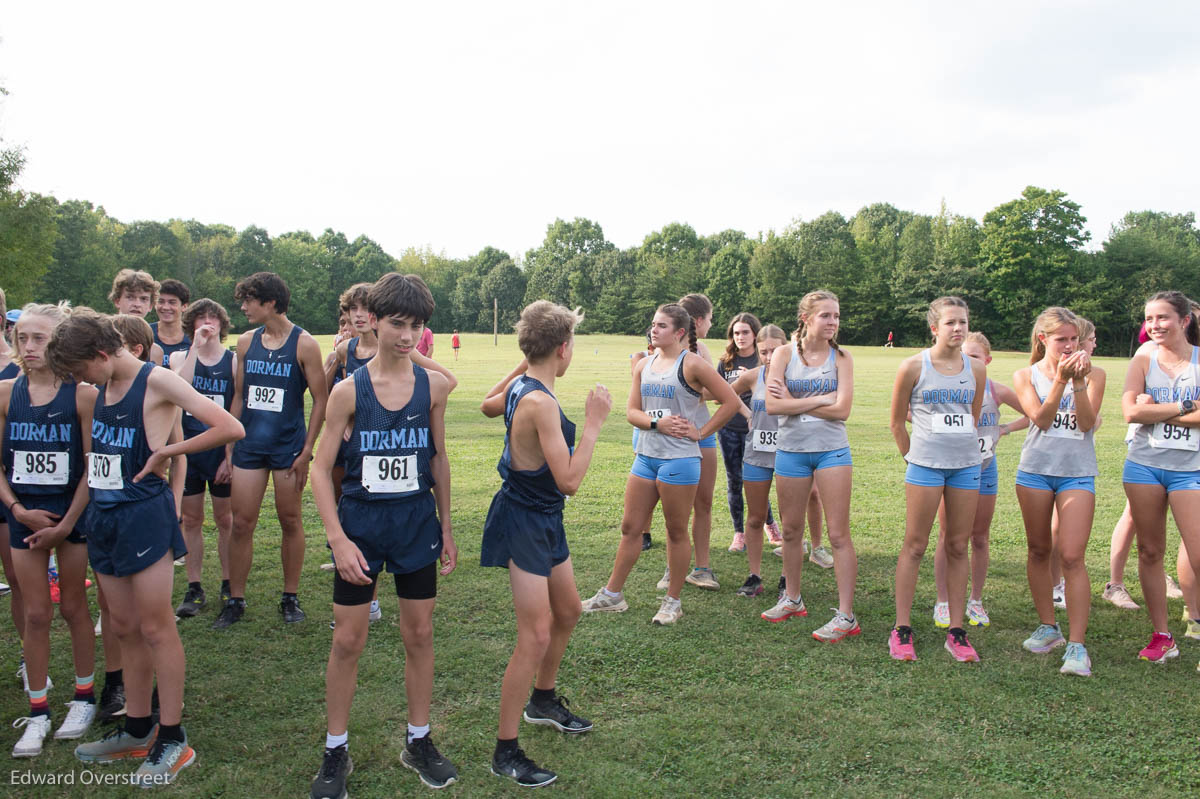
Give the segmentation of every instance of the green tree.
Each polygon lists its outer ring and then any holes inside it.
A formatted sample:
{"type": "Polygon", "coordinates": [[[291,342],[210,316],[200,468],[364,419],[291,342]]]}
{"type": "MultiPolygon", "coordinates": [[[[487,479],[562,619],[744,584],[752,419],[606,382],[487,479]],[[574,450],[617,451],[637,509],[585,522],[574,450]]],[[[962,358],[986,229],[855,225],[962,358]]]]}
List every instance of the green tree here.
{"type": "Polygon", "coordinates": [[[498,326],[499,332],[511,332],[523,309],[522,303],[526,293],[526,281],[523,273],[509,257],[496,263],[492,267],[482,278],[479,290],[479,297],[481,305],[478,319],[481,323],[480,329],[484,332],[489,332],[492,327],[492,301],[494,297],[499,313],[498,326]]]}
{"type": "Polygon", "coordinates": [[[57,204],[53,198],[23,191],[16,186],[16,181],[24,165],[24,157],[20,150],[0,147],[0,286],[5,290],[9,307],[17,307],[34,299],[34,293],[42,278],[53,262],[55,244],[58,234],[55,220],[57,204]]]}
{"type": "MultiPolygon", "coordinates": [[[[547,299],[567,306],[572,302],[572,273],[590,269],[595,257],[601,253],[614,249],[614,245],[606,240],[601,226],[593,221],[578,217],[569,223],[559,218],[549,225],[541,247],[527,251],[525,262],[526,289],[525,304],[541,299],[547,299]]],[[[585,288],[576,280],[576,292],[585,288]]]]}

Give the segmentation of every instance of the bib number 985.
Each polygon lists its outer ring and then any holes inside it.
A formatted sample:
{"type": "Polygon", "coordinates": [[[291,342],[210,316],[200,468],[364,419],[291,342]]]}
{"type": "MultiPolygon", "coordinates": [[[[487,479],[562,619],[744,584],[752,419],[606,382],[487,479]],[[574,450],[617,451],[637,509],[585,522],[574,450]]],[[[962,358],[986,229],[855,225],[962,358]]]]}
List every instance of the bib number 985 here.
{"type": "Polygon", "coordinates": [[[53,452],[14,451],[12,482],[20,484],[45,485],[67,485],[69,477],[69,452],[53,452]]]}

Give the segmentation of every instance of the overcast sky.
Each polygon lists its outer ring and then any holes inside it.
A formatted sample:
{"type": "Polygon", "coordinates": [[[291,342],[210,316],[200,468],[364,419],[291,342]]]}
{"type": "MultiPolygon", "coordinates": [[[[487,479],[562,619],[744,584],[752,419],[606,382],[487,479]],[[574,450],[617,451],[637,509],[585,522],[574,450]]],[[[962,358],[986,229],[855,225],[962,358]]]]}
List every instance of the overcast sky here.
{"type": "Polygon", "coordinates": [[[93,201],[121,220],[182,218],[283,232],[335,228],[352,238],[364,232],[394,254],[415,245],[463,258],[490,244],[518,255],[539,244],[554,217],[593,219],[622,248],[673,221],[688,222],[703,234],[734,227],[751,235],[834,209],[848,216],[876,201],[935,214],[943,198],[953,212],[978,217],[1031,184],[1063,190],[1082,205],[1097,247],[1127,210],[1192,211],[1196,206],[1200,11],[1194,3],[956,2],[814,3],[606,2],[268,3],[10,2],[0,18],[0,83],[11,93],[0,105],[0,138],[25,148],[28,163],[20,184],[28,190],[93,201]]]}

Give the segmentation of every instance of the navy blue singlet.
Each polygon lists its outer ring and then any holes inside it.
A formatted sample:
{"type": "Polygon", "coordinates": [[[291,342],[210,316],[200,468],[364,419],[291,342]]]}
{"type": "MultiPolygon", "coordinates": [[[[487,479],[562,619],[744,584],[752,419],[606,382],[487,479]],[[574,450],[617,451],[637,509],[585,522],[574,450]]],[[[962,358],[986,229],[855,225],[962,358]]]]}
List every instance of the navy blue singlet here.
{"type": "Polygon", "coordinates": [[[159,338],[158,331],[158,322],[150,324],[153,334],[153,341],[160,346],[163,352],[163,359],[162,366],[169,367],[169,361],[173,353],[181,351],[186,352],[190,347],[192,343],[191,339],[185,334],[183,338],[180,342],[173,344],[166,344],[159,338]]]}
{"type": "MultiPolygon", "coordinates": [[[[521,399],[534,391],[541,391],[555,397],[541,382],[526,375],[516,379],[510,387],[506,400],[504,416],[506,427],[505,444],[497,469],[503,480],[501,491],[506,497],[524,506],[547,512],[562,510],[566,496],[559,490],[547,463],[535,470],[519,470],[512,468],[509,441],[513,416],[521,399]]],[[[560,424],[563,436],[572,453],[575,443],[576,426],[565,415],[559,406],[560,424]]]]}
{"type": "MultiPolygon", "coordinates": [[[[231,408],[234,390],[233,360],[234,356],[233,351],[225,350],[220,360],[212,366],[205,365],[197,357],[192,384],[194,389],[227,411],[231,408]]],[[[189,439],[202,433],[209,428],[189,413],[184,412],[182,416],[182,426],[185,439],[189,439]]]]}
{"type": "Polygon", "coordinates": [[[3,436],[2,458],[10,485],[18,496],[72,495],[84,469],[81,435],[76,403],[76,384],[72,381],[64,381],[49,404],[33,406],[28,389],[28,378],[23,374],[13,383],[3,436]]]}
{"type": "Polygon", "coordinates": [[[15,361],[11,361],[3,370],[0,370],[0,380],[10,379],[18,376],[21,372],[19,365],[15,361]]]}
{"type": "Polygon", "coordinates": [[[262,345],[263,328],[255,329],[242,366],[243,382],[241,419],[246,435],[238,444],[239,449],[258,454],[293,453],[303,449],[306,436],[306,422],[304,412],[304,393],[308,385],[299,363],[298,342],[303,330],[295,324],[285,343],[273,351],[262,345]]]}
{"type": "Polygon", "coordinates": [[[357,336],[348,342],[346,361],[344,367],[346,376],[353,374],[359,368],[366,365],[370,361],[373,356],[366,358],[359,358],[357,354],[357,349],[360,339],[357,336]]]}
{"type": "Polygon", "coordinates": [[[434,486],[429,462],[436,452],[430,432],[429,414],[431,401],[428,375],[425,369],[413,364],[414,385],[412,395],[405,406],[396,412],[384,408],[376,396],[368,370],[360,369],[354,373],[356,395],[355,416],[351,439],[343,445],[345,456],[345,473],[342,484],[343,496],[369,501],[402,499],[428,491],[434,486]]]}
{"type": "Polygon", "coordinates": [[[151,453],[146,436],[143,409],[149,373],[158,366],[147,362],[140,369],[129,389],[121,400],[111,405],[106,404],[107,384],[100,386],[95,406],[91,433],[92,453],[87,472],[92,502],[101,508],[150,499],[168,490],[168,483],[155,473],[147,474],[138,484],[131,479],[141,471],[151,453]]]}

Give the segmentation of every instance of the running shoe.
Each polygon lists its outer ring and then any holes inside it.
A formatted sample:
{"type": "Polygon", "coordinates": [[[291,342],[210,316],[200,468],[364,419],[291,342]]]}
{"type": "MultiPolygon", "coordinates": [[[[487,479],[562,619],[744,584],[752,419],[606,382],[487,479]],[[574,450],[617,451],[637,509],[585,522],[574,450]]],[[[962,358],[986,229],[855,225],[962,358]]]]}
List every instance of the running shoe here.
{"type": "Polygon", "coordinates": [[[181,557],[174,560],[174,567],[182,567],[186,566],[186,562],[185,557],[181,557]]]}
{"type": "Polygon", "coordinates": [[[985,627],[990,625],[990,618],[981,600],[968,600],[967,605],[967,614],[969,624],[973,626],[981,626],[985,627]]]}
{"type": "Polygon", "coordinates": [[[1022,643],[1023,648],[1032,653],[1041,654],[1047,653],[1058,647],[1067,644],[1058,625],[1040,624],[1029,638],[1022,643]]]}
{"type": "Polygon", "coordinates": [[[1166,597],[1173,599],[1179,599],[1183,597],[1182,590],[1174,578],[1173,579],[1168,573],[1165,577],[1166,587],[1166,597]]]}
{"type": "Polygon", "coordinates": [[[669,590],[670,573],[669,568],[664,571],[663,577],[656,583],[656,590],[669,590]]]}
{"type": "Polygon", "coordinates": [[[945,648],[957,662],[978,662],[980,659],[978,654],[968,640],[965,628],[950,628],[946,638],[945,648]]]}
{"type": "Polygon", "coordinates": [[[1178,657],[1179,653],[1178,647],[1170,633],[1164,633],[1154,632],[1147,647],[1139,651],[1139,658],[1146,661],[1157,663],[1164,663],[1170,659],[1178,657]]]}
{"type": "Polygon", "coordinates": [[[146,758],[132,776],[132,783],[144,788],[159,787],[171,784],[183,769],[193,764],[196,759],[195,751],[186,743],[186,733],[184,733],[185,741],[164,740],[158,737],[154,742],[146,758]]]}
{"type": "Polygon", "coordinates": [[[1200,640],[1200,620],[1188,619],[1184,637],[1195,640],[1200,640]]]}
{"type": "Polygon", "coordinates": [[[830,621],[812,633],[812,637],[819,641],[830,643],[839,641],[849,636],[857,636],[862,632],[856,618],[843,614],[839,609],[834,609],[834,616],[830,621]]]}
{"type": "Polygon", "coordinates": [[[728,549],[729,552],[734,553],[741,553],[746,551],[745,532],[735,532],[731,543],[728,549]]]}
{"type": "Polygon", "coordinates": [[[642,551],[649,550],[652,546],[652,539],[650,533],[644,533],[642,543],[642,551]]]}
{"type": "Polygon", "coordinates": [[[82,737],[95,719],[97,709],[95,703],[82,700],[73,700],[66,703],[69,709],[65,719],[53,736],[58,740],[74,740],[82,737]]]}
{"type": "Polygon", "coordinates": [[[783,557],[783,546],[781,545],[775,547],[772,551],[773,554],[781,558],[783,557]]]}
{"type": "Polygon", "coordinates": [[[328,561],[320,564],[319,569],[323,571],[336,571],[336,565],[332,561],[328,561]]]}
{"type": "Polygon", "coordinates": [[[524,709],[523,717],[526,722],[540,725],[551,726],[563,733],[576,734],[590,731],[593,727],[592,722],[571,712],[568,707],[569,703],[566,698],[556,694],[552,700],[542,702],[538,702],[531,698],[524,709]]]}
{"type": "Polygon", "coordinates": [[[401,761],[403,765],[417,772],[422,782],[430,788],[438,789],[448,786],[456,781],[458,774],[453,764],[436,749],[429,734],[419,738],[414,738],[401,753],[401,761]]]}
{"type": "Polygon", "coordinates": [[[803,539],[803,548],[805,556],[811,555],[812,550],[812,545],[808,539],[803,539]]]}
{"type": "Polygon", "coordinates": [[[380,604],[378,600],[372,600],[370,604],[369,615],[369,623],[373,623],[382,620],[382,614],[380,604]]]}
{"type": "Polygon", "coordinates": [[[814,548],[809,556],[809,561],[825,569],[833,568],[834,564],[833,556],[828,548],[822,545],[814,548]]]}
{"type": "Polygon", "coordinates": [[[622,592],[615,597],[611,596],[602,588],[592,597],[582,603],[582,611],[587,612],[624,612],[629,608],[623,596],[622,592]]]}
{"type": "Polygon", "coordinates": [[[97,714],[97,722],[108,722],[119,716],[125,715],[126,711],[124,684],[111,684],[106,682],[101,694],[97,714]]]}
{"type": "Polygon", "coordinates": [[[763,581],[759,575],[751,574],[737,591],[737,595],[751,598],[756,597],[764,592],[763,581]]]}
{"type": "Polygon", "coordinates": [[[23,734],[12,750],[12,757],[34,757],[42,753],[43,742],[51,727],[51,718],[47,715],[36,716],[17,718],[12,725],[15,729],[24,727],[23,734]]]}
{"type": "Polygon", "coordinates": [[[242,620],[246,605],[244,601],[231,598],[225,604],[221,612],[212,625],[212,629],[218,630],[225,629],[242,620]]]}
{"type": "Polygon", "coordinates": [[[1065,581],[1061,581],[1052,588],[1052,599],[1054,607],[1062,609],[1066,608],[1065,588],[1065,581]]]}
{"type": "Polygon", "coordinates": [[[1106,583],[1102,597],[1117,607],[1123,609],[1134,610],[1139,608],[1139,605],[1135,602],[1123,583],[1106,583]]]}
{"type": "Polygon", "coordinates": [[[74,751],[76,757],[83,762],[96,763],[108,763],[127,758],[144,758],[149,756],[151,745],[156,739],[157,727],[153,728],[144,738],[137,738],[127,733],[123,726],[113,729],[97,741],[78,745],[74,751]]]}
{"type": "Polygon", "coordinates": [[[58,576],[49,579],[49,590],[52,603],[59,604],[61,599],[61,593],[58,576]]]}
{"type": "Polygon", "coordinates": [[[807,612],[802,597],[794,601],[785,595],[775,606],[761,613],[761,618],[773,623],[783,622],[794,616],[807,617],[807,612]]]}
{"type": "Polygon", "coordinates": [[[285,624],[292,624],[305,621],[306,615],[299,605],[297,596],[284,596],[280,599],[280,613],[285,624]]]}
{"type": "Polygon", "coordinates": [[[554,782],[557,777],[555,773],[540,767],[530,760],[520,748],[515,748],[500,754],[494,754],[491,766],[491,771],[494,775],[513,779],[517,784],[526,787],[540,787],[554,782]]]}
{"type": "Polygon", "coordinates": [[[0,582],[0,596],[8,595],[11,591],[10,585],[0,582]]]}
{"type": "Polygon", "coordinates": [[[189,586],[180,605],[175,610],[175,614],[177,618],[189,618],[197,615],[206,604],[206,596],[203,588],[189,586]]]}
{"type": "Polygon", "coordinates": [[[711,568],[709,567],[695,567],[685,578],[685,582],[696,586],[706,590],[718,590],[720,586],[711,568]]]}
{"type": "Polygon", "coordinates": [[[782,535],[777,522],[771,521],[764,526],[767,533],[768,543],[772,546],[781,546],[783,543],[782,535]]]}
{"type": "Polygon", "coordinates": [[[933,613],[933,621],[936,627],[944,629],[948,629],[950,624],[948,602],[935,602],[933,613]]]}
{"type": "Polygon", "coordinates": [[[1070,642],[1067,646],[1063,659],[1063,664],[1060,669],[1060,673],[1086,677],[1091,675],[1091,660],[1084,645],[1080,643],[1070,642]]]}
{"type": "MultiPolygon", "coordinates": [[[[18,677],[22,680],[24,692],[28,695],[30,691],[28,679],[28,675],[25,662],[23,656],[17,672],[18,677]]],[[[53,681],[47,673],[45,689],[48,691],[53,688],[53,681]]]]}
{"type": "Polygon", "coordinates": [[[681,601],[667,596],[663,598],[659,610],[652,619],[653,624],[661,626],[671,625],[678,621],[682,616],[681,601]]]}
{"type": "Polygon", "coordinates": [[[893,628],[889,635],[889,652],[892,659],[903,661],[917,661],[913,637],[913,629],[909,626],[899,626],[893,628]]]}
{"type": "Polygon", "coordinates": [[[336,748],[325,748],[321,767],[311,784],[310,793],[310,799],[347,799],[346,781],[353,771],[353,763],[348,753],[347,746],[343,744],[336,748]]]}
{"type": "Polygon", "coordinates": [[[231,598],[230,588],[227,581],[223,581],[220,590],[220,601],[222,608],[231,598]]]}

